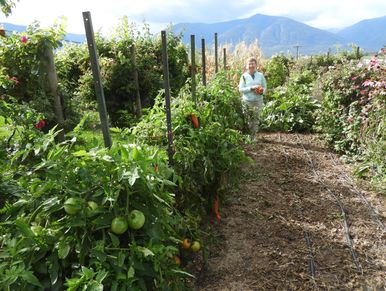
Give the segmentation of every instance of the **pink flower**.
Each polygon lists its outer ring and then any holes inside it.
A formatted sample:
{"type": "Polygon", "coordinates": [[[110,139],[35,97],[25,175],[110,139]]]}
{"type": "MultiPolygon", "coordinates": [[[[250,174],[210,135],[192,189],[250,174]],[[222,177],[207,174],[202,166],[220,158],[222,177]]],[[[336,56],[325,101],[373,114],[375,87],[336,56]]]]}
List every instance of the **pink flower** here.
{"type": "Polygon", "coordinates": [[[46,121],[44,120],[40,120],[39,122],[35,124],[35,128],[37,129],[41,129],[46,125],[46,121]]]}
{"type": "Polygon", "coordinates": [[[374,84],[374,82],[368,79],[366,80],[362,83],[362,86],[366,86],[364,87],[369,86],[373,86],[374,84]]]}
{"type": "Polygon", "coordinates": [[[361,90],[360,93],[362,95],[367,95],[368,93],[368,91],[366,90],[361,90]]]}
{"type": "Polygon", "coordinates": [[[359,77],[355,76],[350,79],[354,81],[359,77]]]}
{"type": "Polygon", "coordinates": [[[20,83],[20,81],[15,77],[10,77],[12,78],[8,78],[16,84],[14,85],[19,85],[20,83]]]}
{"type": "Polygon", "coordinates": [[[351,117],[349,117],[345,120],[349,123],[353,123],[354,120],[353,117],[349,116],[351,117]]]}
{"type": "Polygon", "coordinates": [[[28,37],[26,36],[22,36],[21,39],[22,44],[23,43],[27,43],[28,41],[28,37]]]}

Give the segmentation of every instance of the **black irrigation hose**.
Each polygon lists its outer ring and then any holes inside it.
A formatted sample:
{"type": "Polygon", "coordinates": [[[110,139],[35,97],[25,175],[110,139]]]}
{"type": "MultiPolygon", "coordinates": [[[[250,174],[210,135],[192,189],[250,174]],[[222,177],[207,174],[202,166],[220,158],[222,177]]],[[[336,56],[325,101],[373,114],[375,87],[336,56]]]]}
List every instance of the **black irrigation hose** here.
{"type": "MultiPolygon", "coordinates": [[[[341,173],[343,175],[344,179],[351,188],[351,191],[355,193],[360,197],[362,201],[367,207],[370,214],[376,222],[383,232],[386,232],[386,228],[385,224],[381,221],[380,216],[378,212],[365,197],[362,192],[355,187],[355,183],[353,181],[345,172],[341,173]]],[[[337,165],[336,160],[336,159],[330,152],[330,156],[334,164],[337,165]]]]}
{"type": "Polygon", "coordinates": [[[352,258],[353,261],[357,270],[357,272],[363,274],[363,271],[361,266],[357,255],[354,249],[352,241],[349,232],[349,227],[347,221],[347,216],[342,203],[338,196],[332,191],[328,187],[325,182],[321,179],[320,175],[317,173],[315,165],[307,150],[301,142],[298,134],[294,134],[298,140],[299,145],[300,144],[308,158],[313,172],[319,183],[324,186],[324,187],[329,193],[336,201],[341,211],[344,230],[345,236],[346,241],[350,251],[352,258]]]}
{"type": "Polygon", "coordinates": [[[308,231],[304,230],[304,237],[306,241],[309,251],[309,271],[313,279],[314,283],[315,284],[316,284],[315,280],[316,270],[315,263],[313,255],[312,246],[312,242],[309,234],[308,231]]]}
{"type": "MultiPolygon", "coordinates": [[[[304,236],[308,249],[308,270],[310,274],[313,283],[316,289],[318,290],[318,288],[315,280],[316,272],[315,260],[314,259],[312,247],[312,242],[309,234],[306,228],[302,227],[304,236]]],[[[283,148],[283,154],[285,158],[285,163],[288,174],[288,178],[292,176],[291,171],[288,164],[289,164],[289,156],[285,148],[283,148]]],[[[297,210],[299,213],[300,217],[304,217],[301,209],[297,204],[297,210]]],[[[279,132],[279,140],[281,143],[281,136],[279,132]]],[[[291,193],[297,198],[299,198],[295,193],[291,193]]]]}

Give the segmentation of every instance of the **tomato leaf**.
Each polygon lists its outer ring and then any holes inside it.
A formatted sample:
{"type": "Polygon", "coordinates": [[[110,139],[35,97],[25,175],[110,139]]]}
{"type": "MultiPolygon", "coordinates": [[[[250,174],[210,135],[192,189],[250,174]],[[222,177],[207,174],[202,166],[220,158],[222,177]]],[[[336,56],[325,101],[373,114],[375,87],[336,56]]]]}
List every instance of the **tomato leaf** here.
{"type": "Polygon", "coordinates": [[[65,241],[59,241],[58,246],[58,255],[59,259],[65,259],[68,255],[71,248],[69,244],[65,241]]]}
{"type": "Polygon", "coordinates": [[[128,279],[134,278],[135,274],[135,270],[132,265],[131,267],[130,265],[130,267],[127,274],[128,279]]]}
{"type": "Polygon", "coordinates": [[[118,253],[117,262],[117,266],[122,267],[124,263],[125,257],[125,256],[124,252],[120,252],[118,253]]]}
{"type": "Polygon", "coordinates": [[[131,173],[131,175],[129,177],[129,182],[130,186],[133,186],[136,180],[140,177],[138,173],[138,167],[136,167],[131,173]]]}
{"type": "Polygon", "coordinates": [[[24,222],[20,220],[17,220],[14,222],[15,224],[23,235],[24,236],[28,238],[30,238],[34,237],[34,234],[28,225],[24,222]]]}
{"type": "Polygon", "coordinates": [[[86,291],[103,291],[103,284],[96,282],[92,282],[89,286],[88,284],[86,291]]]}
{"type": "Polygon", "coordinates": [[[180,270],[176,269],[172,269],[171,272],[187,276],[188,277],[195,278],[195,276],[187,272],[180,270]]]}
{"type": "Polygon", "coordinates": [[[137,249],[141,252],[142,252],[145,257],[152,256],[154,256],[154,253],[149,249],[145,247],[138,246],[137,249]]]}
{"type": "Polygon", "coordinates": [[[119,247],[120,242],[117,236],[110,232],[109,231],[109,235],[111,239],[111,241],[114,247],[119,247]]]}
{"type": "Polygon", "coordinates": [[[42,288],[43,287],[40,283],[36,276],[31,272],[33,271],[27,271],[25,270],[21,276],[25,281],[32,285],[37,286],[42,288]]]}

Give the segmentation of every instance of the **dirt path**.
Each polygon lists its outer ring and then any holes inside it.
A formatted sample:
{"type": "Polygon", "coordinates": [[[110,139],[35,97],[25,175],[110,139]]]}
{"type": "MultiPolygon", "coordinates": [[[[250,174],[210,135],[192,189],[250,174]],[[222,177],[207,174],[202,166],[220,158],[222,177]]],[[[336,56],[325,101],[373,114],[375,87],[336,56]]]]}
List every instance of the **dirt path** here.
{"type": "Polygon", "coordinates": [[[247,153],[256,163],[245,167],[240,188],[232,194],[221,210],[222,220],[214,228],[217,245],[210,250],[208,262],[198,276],[195,290],[233,290],[237,291],[258,290],[386,290],[386,197],[377,197],[372,193],[357,188],[350,183],[350,170],[336,156],[328,151],[315,136],[307,135],[273,134],[260,133],[258,142],[247,147],[247,153]]]}

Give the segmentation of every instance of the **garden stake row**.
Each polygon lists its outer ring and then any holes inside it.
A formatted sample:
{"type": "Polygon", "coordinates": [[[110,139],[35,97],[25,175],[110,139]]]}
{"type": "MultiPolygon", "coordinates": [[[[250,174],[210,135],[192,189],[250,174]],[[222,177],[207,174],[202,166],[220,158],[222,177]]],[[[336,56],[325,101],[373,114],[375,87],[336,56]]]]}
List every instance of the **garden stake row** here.
{"type": "Polygon", "coordinates": [[[109,130],[109,126],[108,117],[105,100],[102,81],[98,59],[98,55],[97,48],[95,42],[94,34],[90,11],[85,11],[87,12],[83,12],[83,16],[86,33],[86,35],[90,57],[92,71],[95,89],[97,97],[98,103],[98,108],[102,129],[105,147],[110,148],[112,144],[112,142],[109,130]]]}
{"type": "MultiPolygon", "coordinates": [[[[191,41],[190,39],[191,47],[191,74],[192,84],[191,88],[192,92],[192,97],[195,102],[196,102],[196,89],[195,76],[196,72],[195,59],[195,35],[191,35],[191,41]]],[[[203,37],[201,40],[201,61],[202,71],[201,69],[202,77],[202,82],[205,87],[206,85],[206,55],[205,40],[203,37]]],[[[215,33],[214,35],[214,39],[215,45],[214,43],[215,61],[215,73],[218,73],[218,40],[217,33],[215,33]]],[[[224,70],[226,70],[226,48],[223,48],[223,62],[224,70]]]]}
{"type": "Polygon", "coordinates": [[[349,231],[349,227],[347,221],[347,217],[343,204],[339,198],[326,184],[322,179],[316,170],[315,164],[314,163],[312,159],[307,150],[301,142],[298,134],[295,134],[298,141],[298,143],[302,148],[309,160],[309,163],[316,179],[335,200],[337,203],[339,207],[341,212],[344,231],[344,235],[346,240],[347,245],[350,251],[352,259],[358,273],[363,274],[363,271],[361,266],[357,255],[354,249],[352,240],[351,239],[349,231]]]}
{"type": "MultiPolygon", "coordinates": [[[[316,272],[315,260],[314,259],[312,247],[312,241],[310,235],[308,231],[305,227],[302,227],[303,229],[304,238],[306,242],[308,249],[308,270],[316,290],[318,290],[319,289],[317,285],[315,280],[316,272]]],[[[285,158],[285,164],[287,171],[289,180],[292,176],[292,174],[289,165],[289,155],[284,147],[283,148],[283,155],[285,158]]],[[[303,217],[303,213],[301,207],[297,204],[296,203],[296,208],[300,217],[303,217]]],[[[295,198],[300,200],[300,197],[294,193],[292,193],[292,194],[295,198]]],[[[281,135],[279,132],[279,139],[280,145],[282,142],[281,135]]]]}
{"type": "MultiPolygon", "coordinates": [[[[355,187],[355,183],[354,182],[347,174],[343,172],[342,174],[344,179],[349,186],[350,186],[350,190],[358,195],[364,204],[366,205],[370,215],[378,225],[385,234],[386,232],[386,228],[385,224],[381,221],[379,213],[371,204],[365,197],[362,192],[355,187]]],[[[334,164],[337,165],[336,158],[330,152],[330,157],[334,164]]]]}

